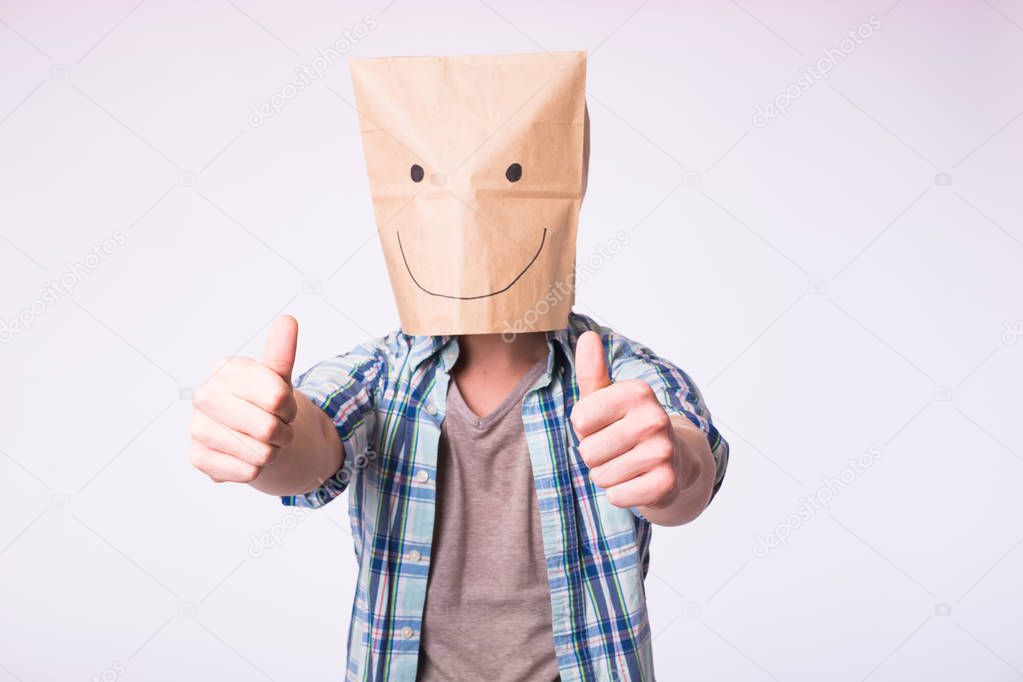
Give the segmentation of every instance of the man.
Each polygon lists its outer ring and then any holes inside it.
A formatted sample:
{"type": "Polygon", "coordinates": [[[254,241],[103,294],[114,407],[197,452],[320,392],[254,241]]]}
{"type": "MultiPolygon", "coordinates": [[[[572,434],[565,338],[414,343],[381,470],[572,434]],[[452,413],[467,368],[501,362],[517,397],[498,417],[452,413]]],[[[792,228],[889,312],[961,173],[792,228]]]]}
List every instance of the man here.
{"type": "Polygon", "coordinates": [[[317,365],[292,384],[298,324],[287,315],[273,323],[262,359],[230,358],[196,393],[191,462],[214,480],[244,482],[289,504],[319,507],[347,490],[359,575],[349,635],[347,677],[351,680],[652,680],[654,675],[644,586],[652,524],[679,525],[698,517],[722,482],[729,452],[689,376],[643,346],[570,311],[570,302],[547,296],[554,284],[571,280],[576,216],[585,184],[586,132],[583,92],[584,55],[569,53],[503,57],[367,60],[353,66],[374,203],[403,329],[317,365]],[[539,224],[543,232],[518,254],[504,228],[516,225],[518,236],[539,224]],[[421,190],[425,167],[445,169],[444,180],[421,190]],[[417,145],[433,154],[400,173],[417,145]]]}

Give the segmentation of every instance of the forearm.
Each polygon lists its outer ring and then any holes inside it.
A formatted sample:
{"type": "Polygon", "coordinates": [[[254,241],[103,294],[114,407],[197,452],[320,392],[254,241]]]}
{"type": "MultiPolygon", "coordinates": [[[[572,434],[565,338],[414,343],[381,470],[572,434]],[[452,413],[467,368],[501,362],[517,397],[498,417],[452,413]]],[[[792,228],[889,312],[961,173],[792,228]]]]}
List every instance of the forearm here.
{"type": "Polygon", "coordinates": [[[675,526],[687,523],[698,517],[708,505],[712,494],[716,472],[716,465],[706,435],[683,416],[671,416],[678,471],[679,488],[667,503],[654,507],[644,506],[637,509],[650,521],[658,525],[675,526]]]}
{"type": "Polygon", "coordinates": [[[273,462],[263,468],[257,478],[249,484],[253,487],[265,493],[278,496],[300,495],[314,489],[340,469],[344,461],[344,450],[334,425],[326,414],[300,392],[294,391],[298,407],[296,419],[291,423],[295,434],[292,442],[282,447],[273,462]]]}

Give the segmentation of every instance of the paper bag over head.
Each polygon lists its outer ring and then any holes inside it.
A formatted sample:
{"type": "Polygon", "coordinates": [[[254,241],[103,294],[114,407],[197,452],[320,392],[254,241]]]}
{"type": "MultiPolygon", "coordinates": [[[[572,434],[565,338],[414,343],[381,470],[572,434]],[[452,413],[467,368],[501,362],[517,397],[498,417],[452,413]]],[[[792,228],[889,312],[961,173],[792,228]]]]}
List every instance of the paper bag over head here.
{"type": "Polygon", "coordinates": [[[453,57],[411,57],[353,60],[351,68],[375,217],[404,333],[416,335],[516,333],[564,328],[574,299],[574,270],[578,214],[586,185],[588,146],[585,101],[585,52],[491,56],[453,57]]]}

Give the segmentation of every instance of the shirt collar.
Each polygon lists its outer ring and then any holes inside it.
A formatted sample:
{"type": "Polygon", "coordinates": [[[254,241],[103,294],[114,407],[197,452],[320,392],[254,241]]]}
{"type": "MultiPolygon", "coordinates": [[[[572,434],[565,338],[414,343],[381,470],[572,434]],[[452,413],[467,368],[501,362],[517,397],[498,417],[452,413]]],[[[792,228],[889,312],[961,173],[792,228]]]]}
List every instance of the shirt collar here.
{"type": "Polygon", "coordinates": [[[446,369],[450,369],[457,357],[457,342],[452,343],[456,338],[452,336],[411,336],[410,360],[413,370],[417,369],[422,363],[441,352],[443,360],[445,349],[450,356],[450,349],[454,349],[454,358],[450,358],[450,364],[446,369]]]}
{"type": "MultiPolygon", "coordinates": [[[[449,372],[457,360],[458,354],[457,336],[410,336],[411,341],[410,360],[413,370],[417,369],[422,363],[439,355],[442,368],[445,372],[449,372]]],[[[568,366],[572,367],[573,349],[570,328],[564,328],[546,332],[547,341],[551,352],[548,363],[547,374],[551,375],[557,362],[557,350],[561,350],[561,355],[568,366]]]]}
{"type": "Polygon", "coordinates": [[[547,331],[547,338],[552,348],[559,347],[570,366],[573,358],[573,348],[571,330],[570,328],[563,328],[557,330],[547,331]]]}

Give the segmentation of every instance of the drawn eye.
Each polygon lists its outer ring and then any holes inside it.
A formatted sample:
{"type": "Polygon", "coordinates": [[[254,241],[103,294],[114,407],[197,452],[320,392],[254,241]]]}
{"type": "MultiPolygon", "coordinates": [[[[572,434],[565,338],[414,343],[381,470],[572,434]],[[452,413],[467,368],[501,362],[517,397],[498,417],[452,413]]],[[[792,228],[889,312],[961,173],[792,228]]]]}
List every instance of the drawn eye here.
{"type": "Polygon", "coordinates": [[[410,171],[411,178],[414,182],[418,183],[422,181],[424,177],[424,170],[421,166],[417,164],[412,164],[410,171]]]}
{"type": "Polygon", "coordinates": [[[505,174],[508,181],[515,183],[520,180],[522,176],[522,166],[518,163],[512,163],[507,169],[505,174]]]}

